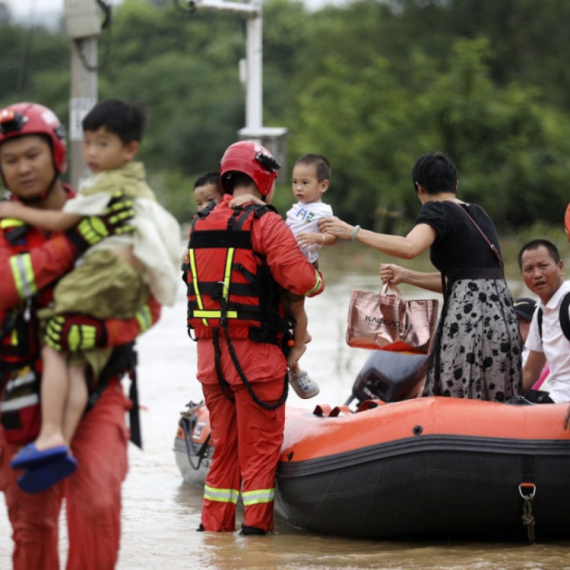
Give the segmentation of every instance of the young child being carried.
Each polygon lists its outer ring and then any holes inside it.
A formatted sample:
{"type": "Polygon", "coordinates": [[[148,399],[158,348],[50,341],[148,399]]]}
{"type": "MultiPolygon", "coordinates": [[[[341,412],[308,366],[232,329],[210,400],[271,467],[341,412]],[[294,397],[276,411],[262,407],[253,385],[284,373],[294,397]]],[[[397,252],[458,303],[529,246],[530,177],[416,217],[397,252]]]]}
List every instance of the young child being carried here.
{"type": "MultiPolygon", "coordinates": [[[[45,211],[28,207],[18,202],[0,203],[0,216],[20,219],[31,225],[54,231],[62,231],[74,226],[86,215],[100,214],[107,208],[110,200],[119,193],[132,200],[135,216],[132,221],[136,231],[131,235],[113,236],[90,248],[72,271],[60,280],[55,289],[52,307],[43,311],[43,318],[72,313],[83,313],[99,319],[132,317],[143,308],[151,293],[161,304],[174,305],[179,280],[177,268],[180,248],[180,227],[176,220],[159,204],[145,180],[145,170],[141,162],[132,162],[139,149],[146,116],[137,106],[118,100],[107,100],[96,105],[83,120],[83,157],[93,175],[81,185],[79,196],[66,202],[63,211],[45,211]]],[[[42,348],[43,368],[41,391],[42,424],[37,441],[23,448],[10,464],[15,468],[42,466],[57,461],[59,468],[44,476],[55,478],[51,484],[73,472],[77,464],[69,449],[70,442],[86,406],[89,387],[93,387],[110,356],[112,349],[98,349],[69,354],[61,353],[47,345],[42,348]]]]}
{"type": "Polygon", "coordinates": [[[216,205],[223,199],[223,191],[221,187],[219,171],[208,171],[197,178],[194,184],[194,196],[197,208],[197,212],[207,207],[212,200],[216,205]]]}
{"type": "MultiPolygon", "coordinates": [[[[329,162],[324,156],[316,154],[306,154],[295,162],[292,175],[292,191],[297,201],[287,213],[286,223],[295,236],[303,254],[318,268],[319,248],[337,243],[336,236],[319,232],[318,225],[319,219],[333,216],[332,208],[322,201],[322,196],[329,188],[331,176],[331,168],[329,162]]],[[[304,306],[304,298],[287,292],[286,299],[288,311],[295,320],[294,333],[294,345],[291,350],[288,361],[290,372],[290,383],[300,397],[306,399],[319,394],[319,386],[308,374],[299,367],[299,360],[306,349],[306,345],[311,339],[307,329],[308,321],[304,306]]]]}
{"type": "MultiPolygon", "coordinates": [[[[208,206],[212,200],[216,205],[222,200],[224,192],[221,186],[219,172],[213,171],[209,171],[199,176],[194,185],[194,196],[198,212],[208,206]]],[[[246,194],[232,199],[230,203],[230,207],[237,207],[252,202],[264,206],[265,202],[250,194],[246,194]]]]}
{"type": "MultiPolygon", "coordinates": [[[[217,205],[222,200],[224,192],[221,186],[219,172],[215,171],[207,171],[199,176],[194,183],[193,192],[198,213],[212,202],[217,205]]],[[[233,199],[230,203],[230,207],[235,207],[243,205],[247,203],[253,202],[259,205],[266,205],[263,201],[251,195],[245,195],[233,199]]],[[[189,262],[188,251],[185,248],[182,258],[182,271],[187,271],[189,262]]]]}
{"type": "MultiPolygon", "coordinates": [[[[288,212],[286,222],[295,235],[303,253],[307,256],[308,260],[317,266],[318,250],[324,245],[334,245],[338,240],[332,235],[318,233],[318,222],[319,218],[332,216],[332,208],[321,200],[322,194],[329,188],[331,172],[330,166],[326,158],[319,155],[310,154],[300,158],[295,164],[293,171],[293,193],[298,201],[288,212]]],[[[295,323],[293,328],[294,344],[291,349],[288,360],[290,383],[299,397],[307,399],[319,394],[318,384],[309,377],[307,373],[299,368],[298,361],[306,349],[306,343],[311,341],[307,331],[308,320],[304,308],[304,298],[288,292],[281,296],[286,313],[294,319],[295,323]]],[[[194,195],[198,211],[202,210],[212,201],[218,204],[223,196],[218,173],[212,171],[201,175],[194,184],[194,195]]],[[[232,199],[229,207],[237,207],[252,202],[261,205],[266,205],[263,201],[251,195],[245,195],[232,199]]],[[[184,253],[183,264],[188,262],[188,252],[184,253]]]]}

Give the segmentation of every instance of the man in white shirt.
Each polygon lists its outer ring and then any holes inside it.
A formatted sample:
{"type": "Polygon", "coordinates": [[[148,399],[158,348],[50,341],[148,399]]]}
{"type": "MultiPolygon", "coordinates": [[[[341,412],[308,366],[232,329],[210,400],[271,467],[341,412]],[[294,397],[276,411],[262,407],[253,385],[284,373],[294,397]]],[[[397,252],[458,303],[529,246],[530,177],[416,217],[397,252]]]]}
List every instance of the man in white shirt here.
{"type": "Polygon", "coordinates": [[[519,254],[519,264],[525,284],[529,289],[539,297],[538,310],[534,313],[526,343],[529,352],[523,371],[523,389],[529,391],[524,394],[529,400],[542,403],[570,403],[570,342],[565,335],[562,328],[560,318],[561,305],[565,297],[570,291],[570,283],[563,280],[563,264],[556,246],[548,240],[536,239],[524,245],[519,254]],[[550,368],[550,391],[548,395],[542,392],[531,391],[532,386],[537,381],[546,361],[550,368]],[[542,311],[542,323],[539,325],[539,315],[542,311]]]}

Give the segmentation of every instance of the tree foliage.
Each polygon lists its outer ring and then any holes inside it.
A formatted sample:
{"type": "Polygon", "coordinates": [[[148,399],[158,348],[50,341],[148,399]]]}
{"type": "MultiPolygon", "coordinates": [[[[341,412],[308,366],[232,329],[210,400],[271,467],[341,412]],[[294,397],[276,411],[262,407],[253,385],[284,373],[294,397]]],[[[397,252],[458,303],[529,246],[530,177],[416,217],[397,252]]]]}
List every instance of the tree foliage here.
{"type": "MultiPolygon", "coordinates": [[[[264,4],[264,124],[289,128],[288,164],[307,152],[325,153],[333,167],[332,185],[326,197],[338,215],[366,227],[404,232],[411,227],[419,206],[409,177],[414,160],[424,153],[435,149],[449,153],[459,168],[461,198],[483,205],[499,226],[516,228],[534,223],[559,224],[568,199],[564,183],[570,175],[570,120],[567,112],[570,90],[565,58],[566,32],[570,23],[570,3],[551,0],[364,0],[308,12],[300,0],[266,0],[264,4]]],[[[224,149],[238,138],[236,133],[244,124],[244,91],[238,75],[238,61],[245,56],[245,23],[240,15],[199,10],[183,13],[174,2],[127,0],[114,11],[112,27],[100,39],[101,61],[107,49],[110,57],[99,73],[100,98],[117,97],[144,102],[150,116],[141,154],[159,197],[183,221],[194,212],[191,188],[198,173],[216,168],[224,149]]],[[[28,98],[52,107],[63,120],[67,120],[69,92],[69,43],[63,31],[29,30],[6,21],[0,22],[0,105],[28,98]]],[[[276,203],[284,209],[293,201],[288,188],[289,168],[276,203]]]]}

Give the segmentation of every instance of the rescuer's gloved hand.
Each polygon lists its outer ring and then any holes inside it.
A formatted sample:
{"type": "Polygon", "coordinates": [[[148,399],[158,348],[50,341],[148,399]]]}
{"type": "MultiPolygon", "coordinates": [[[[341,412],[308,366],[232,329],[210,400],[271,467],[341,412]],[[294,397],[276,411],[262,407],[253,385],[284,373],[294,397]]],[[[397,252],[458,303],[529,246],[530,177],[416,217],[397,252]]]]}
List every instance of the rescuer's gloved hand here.
{"type": "Polygon", "coordinates": [[[78,249],[82,252],[104,239],[113,235],[132,233],[135,229],[133,225],[128,223],[135,214],[132,200],[126,199],[122,192],[116,192],[109,202],[105,211],[102,215],[85,217],[73,228],[65,232],[67,236],[78,249]]]}
{"type": "Polygon", "coordinates": [[[107,331],[104,321],[85,315],[80,314],[74,315],[71,314],[66,316],[57,316],[50,318],[47,324],[44,340],[47,345],[58,351],[75,352],[81,350],[90,350],[96,348],[105,347],[107,342],[107,331]]]}

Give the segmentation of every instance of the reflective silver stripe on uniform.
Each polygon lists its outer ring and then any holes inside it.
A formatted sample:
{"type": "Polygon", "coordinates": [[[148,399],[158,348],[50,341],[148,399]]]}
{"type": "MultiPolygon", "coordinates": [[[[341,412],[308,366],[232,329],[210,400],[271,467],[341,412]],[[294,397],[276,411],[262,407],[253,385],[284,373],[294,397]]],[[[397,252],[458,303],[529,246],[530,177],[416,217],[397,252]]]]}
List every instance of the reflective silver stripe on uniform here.
{"type": "Polygon", "coordinates": [[[35,380],[35,376],[34,372],[30,371],[25,374],[19,377],[17,377],[7,382],[6,386],[6,390],[11,390],[17,387],[20,387],[24,385],[33,383],[35,380]]]}
{"type": "Polygon", "coordinates": [[[32,264],[30,254],[26,253],[24,254],[15,255],[10,257],[10,264],[17,292],[21,299],[26,299],[31,297],[38,292],[35,282],[32,264]]]}
{"type": "Polygon", "coordinates": [[[204,492],[204,498],[213,501],[229,503],[237,503],[239,495],[239,490],[233,489],[218,489],[205,485],[204,492]]]}
{"type": "Polygon", "coordinates": [[[13,410],[31,406],[37,404],[39,401],[39,394],[33,394],[0,403],[0,410],[3,412],[7,412],[13,410]]]}
{"type": "Polygon", "coordinates": [[[256,504],[272,502],[274,499],[275,493],[275,489],[274,488],[270,489],[262,489],[253,491],[243,492],[242,493],[243,502],[244,506],[256,504]]]}

